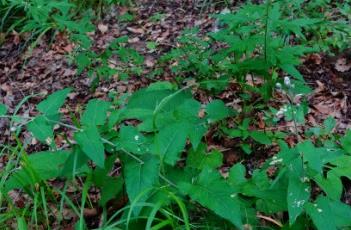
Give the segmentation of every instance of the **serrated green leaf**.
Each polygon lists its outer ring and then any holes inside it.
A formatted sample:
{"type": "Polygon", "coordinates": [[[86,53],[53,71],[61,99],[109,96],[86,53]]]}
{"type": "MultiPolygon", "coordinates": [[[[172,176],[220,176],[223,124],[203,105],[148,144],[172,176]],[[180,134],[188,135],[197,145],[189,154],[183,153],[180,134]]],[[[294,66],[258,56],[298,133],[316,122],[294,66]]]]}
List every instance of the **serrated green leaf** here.
{"type": "Polygon", "coordinates": [[[98,166],[102,168],[104,167],[105,154],[104,147],[104,146],[101,140],[100,135],[96,127],[91,126],[86,128],[82,131],[75,133],[74,137],[78,144],[86,155],[98,166]]]}
{"type": "Polygon", "coordinates": [[[6,115],[7,111],[7,109],[6,105],[5,105],[1,103],[0,104],[0,116],[6,115]]]}
{"type": "Polygon", "coordinates": [[[198,202],[202,205],[210,209],[218,215],[234,224],[238,229],[243,229],[241,218],[240,205],[239,201],[236,195],[233,190],[225,181],[216,170],[206,168],[202,171],[197,181],[191,184],[186,182],[180,182],[178,186],[183,193],[187,194],[194,200],[198,202]]]}
{"type": "Polygon", "coordinates": [[[53,136],[54,138],[53,129],[53,125],[48,123],[46,118],[43,116],[39,116],[34,119],[34,120],[27,124],[27,126],[28,130],[32,133],[34,137],[38,139],[40,141],[49,145],[51,145],[53,142],[53,136]]]}
{"type": "Polygon", "coordinates": [[[175,123],[177,124],[172,124],[164,128],[156,135],[155,140],[153,147],[153,152],[157,155],[161,156],[164,161],[165,162],[173,166],[179,159],[181,153],[184,149],[186,143],[187,135],[187,131],[189,128],[187,123],[175,123]]]}
{"type": "Polygon", "coordinates": [[[45,115],[54,115],[58,113],[59,112],[59,108],[63,105],[67,96],[71,91],[70,87],[65,89],[61,90],[54,93],[50,95],[43,101],[38,104],[37,107],[38,110],[45,115]]]}
{"type": "MultiPolygon", "coordinates": [[[[123,169],[126,187],[127,193],[130,201],[132,202],[139,197],[138,202],[142,202],[146,200],[151,191],[148,190],[152,189],[158,182],[159,174],[159,164],[160,164],[159,160],[156,156],[150,155],[144,155],[139,158],[144,162],[142,164],[134,159],[125,159],[123,162],[123,169]]],[[[141,208],[135,208],[133,213],[137,216],[141,209],[141,208]]]]}
{"type": "Polygon", "coordinates": [[[211,168],[216,168],[222,165],[223,159],[223,154],[216,150],[212,151],[209,153],[207,153],[207,148],[205,144],[200,144],[196,150],[190,150],[187,159],[186,163],[187,167],[198,168],[196,169],[211,168]]]}
{"type": "Polygon", "coordinates": [[[272,144],[271,139],[266,135],[264,131],[250,131],[249,136],[250,134],[250,137],[259,143],[264,145],[268,145],[272,144]]]}
{"type": "Polygon", "coordinates": [[[88,102],[86,109],[82,117],[81,121],[83,125],[88,126],[92,126],[103,125],[105,122],[107,115],[107,111],[112,103],[104,101],[103,100],[93,99],[88,102]]]}

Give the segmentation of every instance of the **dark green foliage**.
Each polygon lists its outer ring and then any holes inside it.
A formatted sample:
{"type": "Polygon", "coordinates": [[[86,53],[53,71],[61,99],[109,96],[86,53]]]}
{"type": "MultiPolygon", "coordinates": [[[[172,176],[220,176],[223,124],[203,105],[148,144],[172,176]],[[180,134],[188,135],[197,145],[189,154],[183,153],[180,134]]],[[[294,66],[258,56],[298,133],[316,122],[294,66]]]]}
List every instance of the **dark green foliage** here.
{"type": "MultiPolygon", "coordinates": [[[[0,103],[0,117],[11,119],[11,125],[18,125],[18,133],[22,125],[49,150],[28,155],[24,153],[21,140],[17,138],[18,148],[10,148],[18,157],[12,164],[17,167],[6,172],[0,184],[1,193],[7,198],[7,192],[16,189],[26,192],[33,201],[35,210],[39,206],[45,210],[38,220],[50,228],[47,200],[59,204],[61,210],[67,204],[79,218],[76,223],[77,230],[87,228],[87,220],[84,216],[84,210],[95,205],[102,210],[100,229],[216,229],[256,229],[281,227],[285,229],[348,229],[351,225],[351,208],[343,202],[345,180],[351,181],[351,130],[341,136],[333,133],[337,121],[330,117],[321,125],[305,131],[298,129],[297,125],[304,124],[308,108],[306,96],[310,91],[297,68],[303,55],[310,52],[345,47],[341,40],[351,31],[343,24],[349,21],[349,3],[332,3],[340,7],[337,21],[327,21],[328,16],[317,10],[331,8],[328,0],[304,1],[267,1],[263,4],[245,4],[235,11],[212,16],[217,20],[217,28],[201,37],[196,29],[187,30],[179,39],[179,47],[172,50],[161,58],[161,63],[172,63],[171,70],[177,76],[180,84],[184,78],[194,78],[184,88],[170,82],[158,81],[131,94],[119,95],[111,93],[108,100],[91,99],[77,118],[72,116],[73,123],[62,119],[61,109],[71,89],[56,91],[36,106],[37,116],[27,118],[9,114],[7,107],[0,103]],[[238,93],[244,104],[242,111],[236,111],[216,93],[226,90],[231,81],[239,84],[238,93]],[[270,100],[276,87],[289,103],[279,109],[269,108],[260,102],[270,100]],[[238,158],[234,163],[228,163],[225,149],[217,149],[216,139],[233,141],[231,148],[238,158]],[[257,129],[257,121],[251,117],[252,111],[259,110],[265,114],[265,121],[273,130],[257,129]],[[83,187],[80,199],[71,201],[66,192],[66,184],[83,187]],[[214,95],[208,101],[195,98],[192,90],[197,87],[204,88],[214,95]],[[283,120],[293,123],[293,132],[275,131],[274,126],[283,120]],[[47,184],[50,179],[62,179],[66,183],[63,191],[47,184]],[[88,192],[93,187],[99,192],[100,200],[92,205],[88,192]],[[258,166],[251,166],[247,158],[260,156],[258,166]],[[63,136],[66,144],[59,149],[54,139],[63,136]],[[284,138],[295,136],[299,143],[288,145],[284,138]],[[116,204],[122,203],[114,213],[108,213],[116,204]],[[257,101],[252,102],[253,97],[260,97],[257,101]],[[296,97],[303,98],[295,103],[296,97]],[[260,77],[261,83],[255,83],[260,77]]],[[[87,35],[91,18],[80,17],[75,9],[102,6],[106,1],[41,1],[31,2],[22,20],[11,27],[40,34],[56,29],[68,31],[72,40],[80,40],[74,57],[79,74],[85,72],[97,82],[112,76],[122,80],[130,76],[140,76],[143,71],[144,57],[128,45],[128,37],[117,38],[104,50],[98,53],[90,49],[90,40],[87,35]]],[[[19,228],[25,229],[27,220],[38,222],[37,213],[15,207],[9,202],[19,228]]],[[[3,9],[24,11],[24,1],[2,1],[3,9]]],[[[151,20],[157,21],[163,16],[155,14],[151,20]]],[[[152,42],[146,46],[150,49],[158,49],[152,42]]],[[[14,15],[4,15],[5,22],[14,15]]],[[[107,1],[108,4],[123,2],[107,1]]]]}

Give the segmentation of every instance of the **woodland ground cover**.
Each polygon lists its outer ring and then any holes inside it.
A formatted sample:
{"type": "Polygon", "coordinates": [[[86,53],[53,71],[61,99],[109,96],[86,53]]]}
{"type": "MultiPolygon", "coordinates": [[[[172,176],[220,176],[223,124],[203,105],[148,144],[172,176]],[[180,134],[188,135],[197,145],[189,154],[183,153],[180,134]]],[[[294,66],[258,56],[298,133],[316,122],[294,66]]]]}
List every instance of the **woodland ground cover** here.
{"type": "Polygon", "coordinates": [[[0,122],[1,140],[0,225],[3,229],[312,229],[349,229],[351,225],[351,125],[350,88],[351,58],[349,46],[351,38],[351,4],[347,1],[316,0],[312,1],[167,1],[34,1],[2,0],[0,4],[1,19],[0,34],[0,122]]]}

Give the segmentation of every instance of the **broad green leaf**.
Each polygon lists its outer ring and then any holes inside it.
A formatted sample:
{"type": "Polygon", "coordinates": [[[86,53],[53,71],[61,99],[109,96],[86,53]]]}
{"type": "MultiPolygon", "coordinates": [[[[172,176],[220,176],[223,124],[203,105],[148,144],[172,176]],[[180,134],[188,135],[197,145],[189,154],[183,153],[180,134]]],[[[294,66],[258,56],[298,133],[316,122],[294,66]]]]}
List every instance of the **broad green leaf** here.
{"type": "Polygon", "coordinates": [[[108,128],[111,129],[120,121],[121,117],[122,110],[114,110],[114,112],[113,110],[109,116],[108,121],[108,128]]]}
{"type": "Polygon", "coordinates": [[[336,120],[333,117],[329,116],[326,120],[325,119],[323,123],[325,130],[326,134],[329,134],[334,128],[336,124],[336,120]]]}
{"type": "Polygon", "coordinates": [[[173,111],[177,107],[183,103],[188,99],[191,99],[192,97],[191,93],[187,91],[183,91],[181,92],[173,90],[158,89],[152,88],[146,88],[136,92],[129,98],[128,102],[127,109],[148,109],[154,111],[160,104],[162,100],[168,97],[167,103],[163,104],[160,112],[165,111],[173,111]]]}
{"type": "Polygon", "coordinates": [[[104,146],[101,140],[100,135],[96,127],[91,126],[86,128],[82,131],[75,133],[74,137],[78,144],[86,155],[98,166],[102,168],[104,167],[105,154],[104,147],[104,146]]]}
{"type": "Polygon", "coordinates": [[[297,147],[301,155],[302,153],[303,157],[303,160],[307,162],[309,167],[319,173],[323,172],[322,171],[323,166],[325,162],[322,159],[321,148],[316,148],[312,142],[308,140],[309,141],[305,141],[298,144],[297,147]]]}
{"type": "Polygon", "coordinates": [[[101,100],[93,99],[88,102],[86,109],[82,117],[81,121],[83,125],[88,126],[92,126],[103,125],[105,122],[107,115],[107,110],[108,110],[110,106],[110,102],[103,101],[101,100]]]}
{"type": "Polygon", "coordinates": [[[351,226],[351,209],[350,205],[343,203],[339,200],[331,200],[329,199],[330,210],[332,210],[333,214],[333,219],[334,219],[337,226],[337,227],[341,229],[348,228],[351,226]]]}
{"type": "MultiPolygon", "coordinates": [[[[150,155],[144,155],[139,158],[144,162],[142,163],[130,158],[124,157],[123,164],[123,170],[127,193],[130,201],[133,202],[137,198],[139,198],[138,202],[143,202],[147,199],[151,189],[158,183],[159,173],[159,164],[160,164],[159,160],[156,156],[150,155]]],[[[140,208],[134,209],[134,213],[136,216],[140,212],[140,208]]]]}
{"type": "Polygon", "coordinates": [[[110,200],[115,198],[116,199],[118,198],[118,194],[120,194],[123,190],[124,181],[122,177],[115,178],[113,177],[106,177],[104,183],[104,184],[101,189],[101,199],[99,200],[99,204],[104,205],[110,200]]]}
{"type": "Polygon", "coordinates": [[[5,105],[0,103],[0,116],[2,116],[6,114],[7,112],[7,107],[5,105]]]}
{"type": "Polygon", "coordinates": [[[187,123],[175,123],[177,124],[172,124],[162,129],[155,137],[155,141],[153,147],[153,152],[157,155],[161,156],[161,157],[167,164],[174,165],[178,161],[181,153],[184,149],[186,142],[187,135],[187,131],[189,128],[187,123]]]}
{"type": "Polygon", "coordinates": [[[246,176],[246,171],[245,166],[240,163],[238,163],[233,166],[233,168],[232,166],[229,172],[229,181],[232,185],[236,186],[244,183],[247,181],[246,176]]]}
{"type": "Polygon", "coordinates": [[[325,178],[320,174],[314,177],[315,182],[321,187],[328,196],[330,198],[334,200],[340,200],[342,193],[343,186],[340,177],[336,175],[333,171],[329,171],[327,175],[327,178],[325,178]]]}
{"type": "Polygon", "coordinates": [[[199,123],[199,119],[198,115],[200,111],[201,107],[201,103],[193,99],[187,99],[182,103],[180,104],[176,107],[174,113],[173,111],[176,120],[185,120],[189,122],[190,123],[199,123]]]}
{"type": "Polygon", "coordinates": [[[193,125],[188,132],[188,135],[193,148],[193,149],[197,149],[203,137],[206,133],[207,131],[207,127],[204,125],[198,124],[200,125],[193,125]]]}
{"type": "Polygon", "coordinates": [[[212,151],[209,153],[207,153],[207,148],[205,144],[200,144],[196,150],[191,149],[189,152],[186,163],[187,167],[198,168],[196,169],[212,168],[216,168],[222,165],[223,161],[223,154],[216,150],[212,151]]]}
{"type": "Polygon", "coordinates": [[[223,101],[219,100],[214,100],[210,102],[206,107],[207,118],[209,122],[215,122],[226,118],[232,115],[232,111],[226,106],[225,105],[223,101]]]}
{"type": "Polygon", "coordinates": [[[139,132],[135,127],[131,126],[122,126],[120,129],[119,137],[117,141],[117,146],[120,148],[132,153],[140,155],[149,152],[149,147],[147,141],[147,140],[144,135],[139,132]]]}
{"type": "Polygon", "coordinates": [[[78,67],[78,72],[76,73],[80,74],[84,71],[83,70],[89,66],[90,66],[91,62],[90,58],[84,53],[80,53],[76,58],[76,62],[78,67]]]}
{"type": "Polygon", "coordinates": [[[216,92],[220,92],[227,88],[228,85],[230,81],[231,80],[227,77],[220,77],[222,78],[211,80],[207,80],[199,82],[200,86],[200,87],[204,88],[208,90],[214,90],[216,92]]]}
{"type": "Polygon", "coordinates": [[[305,205],[308,201],[310,196],[310,185],[302,181],[301,178],[293,174],[292,173],[289,177],[289,182],[288,187],[287,198],[289,217],[289,223],[292,224],[296,221],[296,219],[303,211],[305,205]]]}
{"type": "Polygon", "coordinates": [[[259,143],[264,145],[268,145],[272,144],[271,139],[266,135],[264,131],[251,131],[250,134],[251,138],[258,142],[259,143]]]}
{"type": "Polygon", "coordinates": [[[17,222],[17,226],[18,230],[28,230],[28,226],[24,217],[20,216],[19,216],[16,218],[17,222]]]}
{"type": "Polygon", "coordinates": [[[80,146],[74,146],[71,153],[66,161],[62,170],[61,175],[63,177],[69,178],[73,178],[78,175],[80,175],[84,173],[88,173],[91,169],[88,164],[89,160],[88,156],[78,147],[80,146]]]}
{"type": "Polygon", "coordinates": [[[153,83],[149,85],[148,89],[149,91],[166,90],[176,90],[176,86],[170,82],[166,81],[160,81],[153,83]]]}
{"type": "Polygon", "coordinates": [[[121,116],[124,119],[137,119],[143,121],[141,125],[143,130],[148,131],[152,131],[153,126],[160,128],[170,123],[173,118],[168,116],[172,116],[176,115],[172,113],[175,109],[192,98],[191,92],[185,91],[179,91],[159,89],[155,88],[148,88],[140,90],[134,93],[129,99],[126,108],[123,112],[121,116]]]}
{"type": "Polygon", "coordinates": [[[251,179],[244,183],[240,184],[240,186],[233,186],[233,188],[239,188],[241,193],[246,196],[259,198],[256,203],[258,210],[263,212],[272,213],[282,211],[287,211],[287,200],[285,195],[287,192],[286,187],[287,189],[287,184],[285,180],[281,181],[280,179],[276,184],[272,184],[265,171],[266,170],[255,170],[252,175],[251,179]]]}
{"type": "Polygon", "coordinates": [[[223,129],[223,130],[228,136],[233,138],[242,137],[243,133],[244,132],[240,129],[223,129]]]}
{"type": "Polygon", "coordinates": [[[59,112],[59,108],[63,105],[67,96],[71,91],[70,87],[65,89],[61,90],[54,93],[50,95],[43,101],[38,104],[37,107],[38,110],[45,115],[53,115],[58,113],[59,112]]]}
{"type": "Polygon", "coordinates": [[[251,154],[252,152],[251,146],[249,144],[243,143],[244,144],[240,144],[241,149],[247,154],[251,154]]]}
{"type": "Polygon", "coordinates": [[[228,220],[235,225],[238,229],[243,229],[242,221],[241,219],[240,204],[237,196],[231,188],[216,170],[206,168],[202,171],[198,179],[194,183],[180,182],[178,186],[183,193],[187,194],[194,200],[198,202],[203,206],[208,208],[223,218],[228,220]]]}
{"type": "Polygon", "coordinates": [[[332,168],[330,172],[340,177],[344,176],[351,180],[351,166],[350,168],[351,162],[351,156],[344,155],[330,162],[337,167],[332,168]]]}
{"type": "Polygon", "coordinates": [[[48,123],[46,118],[43,116],[39,116],[37,117],[27,125],[28,130],[33,134],[35,138],[36,138],[40,141],[49,145],[51,145],[52,144],[54,140],[53,139],[54,136],[53,131],[53,125],[48,123]]]}
{"type": "Polygon", "coordinates": [[[34,153],[28,156],[28,159],[23,162],[22,168],[14,172],[5,183],[5,192],[16,188],[22,188],[28,185],[33,185],[41,181],[53,178],[59,177],[64,166],[66,161],[71,153],[66,151],[58,151],[54,152],[42,152],[34,153]]]}
{"type": "Polygon", "coordinates": [[[314,204],[310,203],[309,202],[306,206],[306,212],[310,217],[318,230],[337,230],[337,226],[336,225],[335,220],[333,217],[333,212],[327,198],[322,196],[319,196],[314,204]]]}

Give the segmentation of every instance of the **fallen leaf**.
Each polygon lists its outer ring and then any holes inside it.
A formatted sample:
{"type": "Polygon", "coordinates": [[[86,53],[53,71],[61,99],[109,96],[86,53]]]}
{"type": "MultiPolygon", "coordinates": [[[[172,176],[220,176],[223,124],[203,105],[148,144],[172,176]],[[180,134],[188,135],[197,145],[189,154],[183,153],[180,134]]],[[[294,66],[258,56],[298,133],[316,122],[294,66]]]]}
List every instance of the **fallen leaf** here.
{"type": "Polygon", "coordinates": [[[104,34],[108,31],[108,25],[107,25],[100,23],[99,25],[98,23],[98,28],[101,33],[104,34]]]}
{"type": "Polygon", "coordinates": [[[351,68],[351,63],[349,60],[348,62],[346,58],[340,58],[336,61],[335,65],[335,69],[340,72],[346,72],[350,70],[351,68]]]}
{"type": "Polygon", "coordinates": [[[145,61],[145,65],[150,68],[154,66],[155,64],[155,59],[154,58],[150,56],[146,56],[145,61]]]}
{"type": "Polygon", "coordinates": [[[139,34],[144,34],[144,30],[142,28],[138,28],[129,27],[125,28],[130,32],[132,33],[139,34]]]}

